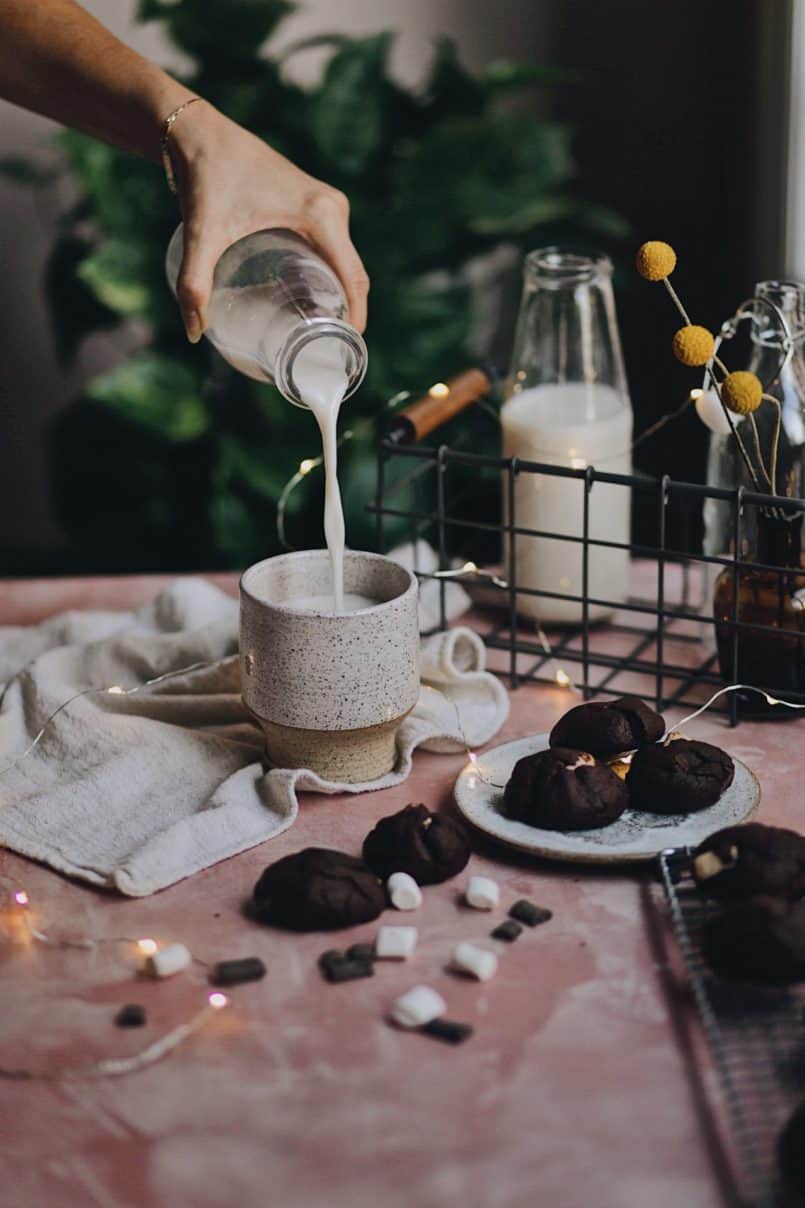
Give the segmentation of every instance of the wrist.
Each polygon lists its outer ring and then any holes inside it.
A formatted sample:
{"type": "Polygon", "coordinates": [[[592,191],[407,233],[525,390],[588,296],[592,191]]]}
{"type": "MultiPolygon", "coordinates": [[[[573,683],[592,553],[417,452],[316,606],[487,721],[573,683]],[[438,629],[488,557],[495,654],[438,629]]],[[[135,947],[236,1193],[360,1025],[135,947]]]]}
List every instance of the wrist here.
{"type": "Polygon", "coordinates": [[[160,163],[162,156],[162,143],[165,121],[168,116],[187,101],[197,95],[165,73],[156,70],[155,76],[141,92],[146,128],[146,143],[142,153],[155,162],[160,163]]]}

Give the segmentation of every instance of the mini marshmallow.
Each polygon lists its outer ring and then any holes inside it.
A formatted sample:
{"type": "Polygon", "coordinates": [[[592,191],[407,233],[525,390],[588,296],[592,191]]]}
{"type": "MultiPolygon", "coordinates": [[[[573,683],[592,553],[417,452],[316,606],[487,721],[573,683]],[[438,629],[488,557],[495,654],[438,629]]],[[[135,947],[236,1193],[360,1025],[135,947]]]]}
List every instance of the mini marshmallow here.
{"type": "Polygon", "coordinates": [[[487,981],[495,975],[498,965],[497,956],[492,952],[467,941],[458,943],[453,952],[452,961],[454,966],[461,971],[471,975],[480,981],[487,981]]]}
{"type": "Polygon", "coordinates": [[[163,978],[171,976],[188,967],[192,961],[191,953],[185,945],[177,942],[167,945],[146,958],[143,969],[151,976],[157,978],[163,978]]]}
{"type": "Polygon", "coordinates": [[[446,1004],[439,994],[428,986],[418,985],[410,990],[395,1002],[391,1012],[392,1017],[401,1027],[412,1028],[423,1027],[446,1012],[446,1004]]]}
{"type": "Polygon", "coordinates": [[[491,910],[498,905],[500,893],[498,884],[490,878],[476,875],[471,877],[465,895],[467,903],[474,908],[481,910],[491,910]]]}
{"type": "Polygon", "coordinates": [[[412,954],[416,946],[418,935],[417,928],[409,926],[380,926],[375,946],[375,956],[379,959],[405,959],[412,954]]]}
{"type": "Polygon", "coordinates": [[[404,872],[396,872],[390,876],[387,882],[387,888],[391,902],[397,910],[415,910],[422,904],[422,894],[419,886],[412,876],[404,872]]]}

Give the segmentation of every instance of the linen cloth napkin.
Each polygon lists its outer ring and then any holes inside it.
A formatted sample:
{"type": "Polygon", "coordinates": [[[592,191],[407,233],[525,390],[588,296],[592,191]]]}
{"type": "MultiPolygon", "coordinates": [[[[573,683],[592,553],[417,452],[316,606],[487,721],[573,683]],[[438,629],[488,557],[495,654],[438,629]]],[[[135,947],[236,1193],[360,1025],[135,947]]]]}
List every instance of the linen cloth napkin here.
{"type": "Polygon", "coordinates": [[[34,628],[0,627],[0,679],[6,681],[0,700],[0,843],[73,876],[133,896],[145,896],[285,831],[298,814],[298,789],[332,793],[370,791],[398,783],[408,777],[416,747],[453,752],[488,741],[504,721],[510,704],[501,682],[484,670],[485,650],[477,633],[461,627],[428,638],[422,645],[422,688],[419,702],[400,728],[396,769],[380,780],[362,785],[334,785],[305,770],[264,769],[261,762],[262,736],[240,702],[237,602],[201,578],[176,580],[151,603],[135,612],[67,612],[34,628]],[[88,688],[133,687],[164,673],[196,663],[211,664],[130,695],[105,691],[78,696],[58,712],[30,753],[19,758],[35,739],[45,720],[70,698],[88,688]]]}

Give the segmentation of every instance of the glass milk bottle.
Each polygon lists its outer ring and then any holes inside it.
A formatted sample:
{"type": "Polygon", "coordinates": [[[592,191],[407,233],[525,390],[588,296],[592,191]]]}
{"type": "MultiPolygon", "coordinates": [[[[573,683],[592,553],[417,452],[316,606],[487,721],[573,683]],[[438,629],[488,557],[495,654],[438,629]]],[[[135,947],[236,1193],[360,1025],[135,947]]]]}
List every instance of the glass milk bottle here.
{"type": "MultiPolygon", "coordinates": [[[[346,321],[347,301],[337,274],[299,235],[287,230],[272,229],[255,232],[235,242],[220,256],[215,269],[206,336],[233,368],[259,381],[274,383],[288,401],[307,408],[320,396],[338,395],[340,401],[354,393],[366,373],[367,351],[361,335],[346,321]]],[[[183,225],[179,225],[170,242],[166,257],[166,274],[174,294],[183,255],[183,225]]]]}
{"type": "MultiPolygon", "coordinates": [[[[504,456],[582,469],[591,466],[600,471],[623,474],[631,473],[632,413],[624,371],[611,282],[612,264],[605,255],[582,256],[551,248],[530,252],[524,265],[524,288],[515,337],[510,374],[501,415],[504,456]]],[[[522,472],[515,480],[516,527],[581,537],[583,533],[584,481],[522,472]]],[[[582,596],[583,558],[581,543],[517,534],[515,543],[516,585],[564,596],[582,596]]],[[[595,482],[590,496],[589,537],[627,545],[630,539],[630,490],[625,487],[595,482]]],[[[588,596],[618,603],[628,592],[629,550],[589,546],[588,596]]],[[[547,623],[579,623],[583,617],[581,602],[547,596],[518,595],[518,612],[547,623]]],[[[596,622],[610,616],[614,608],[591,604],[588,618],[596,622]]]]}

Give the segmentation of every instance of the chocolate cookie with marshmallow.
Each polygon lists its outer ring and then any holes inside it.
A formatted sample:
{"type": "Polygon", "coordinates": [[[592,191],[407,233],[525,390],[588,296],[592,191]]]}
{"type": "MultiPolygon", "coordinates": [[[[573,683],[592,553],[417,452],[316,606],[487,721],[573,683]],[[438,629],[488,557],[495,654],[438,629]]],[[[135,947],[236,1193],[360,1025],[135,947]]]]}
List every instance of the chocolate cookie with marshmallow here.
{"type": "Polygon", "coordinates": [[[655,743],[642,748],[633,756],[626,780],[630,803],[633,809],[660,814],[680,814],[697,812],[713,805],[732,782],[734,775],[734,763],[728,754],[714,745],[694,740],[677,738],[665,744],[655,743]]]}
{"type": "Polygon", "coordinates": [[[561,717],[552,730],[548,740],[552,748],[564,747],[588,752],[600,759],[609,760],[620,754],[659,740],[665,732],[664,718],[637,697],[626,696],[609,701],[584,703],[573,708],[561,717]]]}
{"type": "Polygon", "coordinates": [[[706,925],[703,934],[704,951],[709,963],[716,971],[729,977],[753,982],[789,984],[805,979],[805,903],[793,903],[780,898],[760,896],[729,903],[720,914],[706,925]]]}
{"type": "Polygon", "coordinates": [[[574,831],[594,829],[610,824],[619,818],[628,805],[628,792],[625,784],[606,764],[598,763],[590,753],[563,747],[554,747],[519,759],[504,790],[504,812],[511,818],[539,828],[562,831],[574,831]]]}
{"type": "Polygon", "coordinates": [[[725,828],[710,836],[699,845],[693,855],[693,873],[699,889],[710,898],[733,899],[765,894],[795,901],[805,896],[805,838],[791,830],[754,822],[725,828]]]}
{"type": "Polygon", "coordinates": [[[363,858],[366,864],[379,877],[385,880],[397,872],[406,873],[420,885],[437,884],[460,873],[468,862],[471,850],[467,829],[447,814],[433,813],[423,804],[410,804],[402,810],[379,821],[366,838],[363,845],[363,858]]]}

